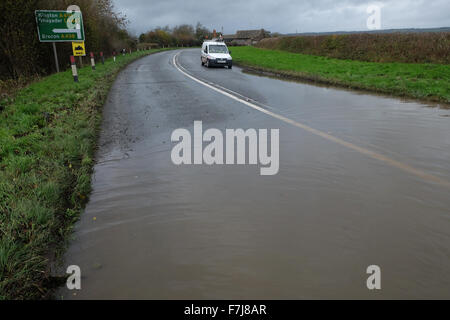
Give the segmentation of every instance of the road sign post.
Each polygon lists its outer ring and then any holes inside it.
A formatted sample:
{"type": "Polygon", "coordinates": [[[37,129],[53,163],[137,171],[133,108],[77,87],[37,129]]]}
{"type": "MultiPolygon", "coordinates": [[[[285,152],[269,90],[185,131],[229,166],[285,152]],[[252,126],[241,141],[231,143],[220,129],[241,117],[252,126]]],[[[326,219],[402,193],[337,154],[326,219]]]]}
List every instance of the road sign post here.
{"type": "Polygon", "coordinates": [[[91,52],[90,51],[91,63],[92,70],[95,70],[95,65],[94,54],[95,53],[91,52]]]}
{"type": "Polygon", "coordinates": [[[78,82],[78,76],[77,69],[75,61],[75,57],[74,56],[70,56],[71,67],[72,69],[72,73],[74,80],[74,82],[78,82]]]}
{"type": "Polygon", "coordinates": [[[59,73],[59,65],[57,53],[55,42],[52,42],[54,54],[56,69],[57,73],[59,73]]]}

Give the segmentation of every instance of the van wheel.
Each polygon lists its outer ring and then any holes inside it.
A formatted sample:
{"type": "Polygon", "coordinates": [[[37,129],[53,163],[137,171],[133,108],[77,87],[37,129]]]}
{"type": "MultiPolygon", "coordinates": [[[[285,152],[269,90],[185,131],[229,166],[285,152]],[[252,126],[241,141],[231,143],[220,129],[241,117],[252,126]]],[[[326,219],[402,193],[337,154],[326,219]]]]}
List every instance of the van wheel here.
{"type": "Polygon", "coordinates": [[[229,64],[228,69],[232,69],[232,65],[230,65],[229,64]]]}
{"type": "Polygon", "coordinates": [[[205,66],[208,68],[210,67],[209,62],[209,61],[207,58],[205,66]]]}

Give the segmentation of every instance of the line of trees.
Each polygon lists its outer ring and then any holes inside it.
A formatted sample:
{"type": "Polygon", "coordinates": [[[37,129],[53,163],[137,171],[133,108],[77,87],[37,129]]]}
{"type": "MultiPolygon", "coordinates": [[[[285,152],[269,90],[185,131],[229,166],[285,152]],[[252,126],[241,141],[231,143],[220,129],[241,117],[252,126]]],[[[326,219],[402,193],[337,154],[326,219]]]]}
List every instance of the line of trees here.
{"type": "Polygon", "coordinates": [[[184,24],[171,28],[167,26],[163,28],[162,27],[158,27],[145,33],[142,33],[139,37],[139,43],[144,44],[152,44],[160,47],[175,46],[194,46],[201,45],[204,39],[213,37],[213,32],[198,22],[195,27],[191,25],[184,24]]]}
{"type": "MultiPolygon", "coordinates": [[[[69,5],[74,4],[78,5],[82,11],[83,17],[86,41],[86,50],[98,53],[102,51],[109,56],[113,50],[118,51],[123,48],[136,48],[137,40],[126,31],[126,17],[115,11],[111,0],[0,0],[0,7],[1,17],[0,22],[0,80],[11,79],[16,79],[38,75],[44,75],[55,71],[54,60],[51,43],[39,43],[34,10],[66,10],[69,5]]],[[[56,44],[61,68],[69,65],[69,57],[72,53],[71,42],[56,44]]]]}

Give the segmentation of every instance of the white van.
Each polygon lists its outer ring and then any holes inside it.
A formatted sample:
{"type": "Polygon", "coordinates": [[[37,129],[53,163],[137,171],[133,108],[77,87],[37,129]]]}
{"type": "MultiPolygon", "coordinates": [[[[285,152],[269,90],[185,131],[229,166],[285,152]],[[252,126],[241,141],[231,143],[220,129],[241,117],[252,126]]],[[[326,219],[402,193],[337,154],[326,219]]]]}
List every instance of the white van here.
{"type": "Polygon", "coordinates": [[[206,41],[202,43],[201,56],[201,64],[207,67],[214,66],[221,66],[225,67],[226,65],[230,70],[232,67],[232,58],[230,54],[231,53],[224,42],[214,41],[206,41]]]}

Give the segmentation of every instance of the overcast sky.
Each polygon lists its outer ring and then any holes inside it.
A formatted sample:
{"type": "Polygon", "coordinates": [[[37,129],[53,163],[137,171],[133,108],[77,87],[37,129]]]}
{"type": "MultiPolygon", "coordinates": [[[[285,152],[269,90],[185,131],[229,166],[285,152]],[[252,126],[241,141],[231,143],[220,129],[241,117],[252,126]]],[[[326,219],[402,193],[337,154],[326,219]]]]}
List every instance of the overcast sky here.
{"type": "Polygon", "coordinates": [[[173,26],[186,23],[194,25],[199,21],[208,28],[220,31],[222,27],[225,34],[233,33],[237,30],[244,29],[258,29],[262,28],[274,32],[286,33],[367,30],[366,22],[369,15],[366,11],[368,6],[372,4],[378,4],[381,8],[381,29],[406,28],[450,27],[450,0],[389,0],[375,1],[353,0],[210,0],[114,0],[116,10],[123,13],[130,19],[129,29],[132,33],[139,34],[157,26],[173,26]]]}

